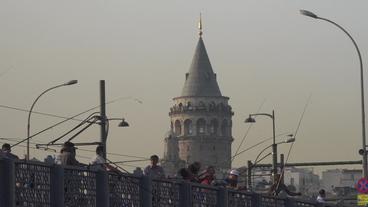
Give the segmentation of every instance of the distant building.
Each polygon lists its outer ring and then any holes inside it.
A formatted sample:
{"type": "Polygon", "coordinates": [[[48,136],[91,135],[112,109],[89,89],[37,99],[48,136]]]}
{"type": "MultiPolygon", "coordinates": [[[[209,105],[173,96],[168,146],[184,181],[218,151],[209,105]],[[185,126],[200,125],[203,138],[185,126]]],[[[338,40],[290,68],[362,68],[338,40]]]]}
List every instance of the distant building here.
{"type": "Polygon", "coordinates": [[[322,185],[327,191],[332,192],[336,191],[336,189],[341,188],[347,187],[350,188],[354,188],[354,187],[357,182],[362,176],[362,170],[352,169],[354,170],[348,169],[335,169],[331,170],[327,170],[323,172],[322,173],[322,179],[321,183],[322,185]]]}
{"type": "Polygon", "coordinates": [[[174,104],[170,109],[171,131],[165,136],[165,149],[164,156],[161,163],[168,175],[176,173],[179,168],[183,166],[197,161],[201,162],[203,168],[210,165],[215,166],[218,171],[226,171],[231,168],[231,145],[233,140],[232,135],[232,118],[233,114],[231,106],[228,103],[229,98],[222,95],[216,79],[216,75],[213,71],[202,37],[202,30],[200,30],[200,35],[191,66],[188,73],[186,73],[184,86],[181,95],[174,98],[174,104]]]}
{"type": "Polygon", "coordinates": [[[304,193],[302,194],[304,195],[313,195],[317,192],[318,192],[320,187],[319,176],[313,173],[313,171],[309,169],[303,168],[301,168],[289,167],[285,169],[284,174],[284,181],[285,185],[289,187],[290,189],[294,188],[293,190],[304,193]]]}

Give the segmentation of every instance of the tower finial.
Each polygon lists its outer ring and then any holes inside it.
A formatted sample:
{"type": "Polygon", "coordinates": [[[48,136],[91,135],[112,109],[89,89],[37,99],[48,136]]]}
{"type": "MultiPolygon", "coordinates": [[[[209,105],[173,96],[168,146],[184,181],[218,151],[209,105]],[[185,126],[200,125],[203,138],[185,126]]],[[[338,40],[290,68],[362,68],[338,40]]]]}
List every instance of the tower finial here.
{"type": "Polygon", "coordinates": [[[201,14],[200,12],[200,17],[198,25],[199,32],[199,36],[201,37],[203,33],[202,28],[202,19],[201,14]]]}

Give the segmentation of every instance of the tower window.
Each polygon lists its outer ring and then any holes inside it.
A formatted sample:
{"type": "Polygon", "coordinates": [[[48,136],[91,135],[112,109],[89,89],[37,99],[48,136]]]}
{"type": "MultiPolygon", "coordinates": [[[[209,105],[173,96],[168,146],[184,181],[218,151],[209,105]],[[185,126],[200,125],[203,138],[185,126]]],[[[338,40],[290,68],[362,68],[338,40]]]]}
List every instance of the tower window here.
{"type": "Polygon", "coordinates": [[[181,135],[181,124],[179,120],[176,120],[175,123],[175,134],[177,135],[181,135]]]}
{"type": "Polygon", "coordinates": [[[187,104],[187,108],[188,110],[192,110],[193,108],[191,104],[191,102],[188,102],[187,104]]]}
{"type": "Polygon", "coordinates": [[[221,132],[222,136],[224,136],[228,135],[228,124],[227,120],[223,120],[222,124],[221,125],[221,132]]]}
{"type": "Polygon", "coordinates": [[[197,125],[197,134],[205,134],[205,130],[206,122],[203,118],[199,119],[198,118],[197,125]]]}
{"type": "Polygon", "coordinates": [[[189,119],[188,119],[184,121],[184,135],[191,135],[193,134],[193,130],[192,121],[189,119]]]}
{"type": "Polygon", "coordinates": [[[216,119],[212,119],[210,123],[209,132],[211,135],[217,135],[218,127],[218,123],[216,119]]]}

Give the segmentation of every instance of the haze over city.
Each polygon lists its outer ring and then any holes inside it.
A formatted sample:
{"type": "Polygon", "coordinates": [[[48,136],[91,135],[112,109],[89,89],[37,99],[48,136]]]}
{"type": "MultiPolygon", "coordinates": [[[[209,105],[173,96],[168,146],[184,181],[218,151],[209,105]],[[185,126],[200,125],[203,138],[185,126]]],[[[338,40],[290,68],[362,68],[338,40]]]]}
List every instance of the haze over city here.
{"type": "MultiPolygon", "coordinates": [[[[25,138],[28,113],[9,109],[3,106],[17,107],[28,110],[36,97],[47,88],[75,79],[79,81],[77,85],[60,88],[43,96],[35,107],[35,111],[69,117],[99,105],[99,80],[105,80],[107,101],[123,98],[106,106],[108,117],[124,117],[131,126],[127,128],[118,128],[116,123],[110,123],[110,128],[107,148],[109,152],[142,157],[163,153],[163,138],[170,127],[169,110],[173,103],[172,98],[180,96],[198,39],[197,23],[201,11],[203,24],[203,39],[222,94],[230,98],[229,103],[234,111],[232,132],[234,139],[232,147],[234,153],[249,127],[244,121],[250,113],[262,112],[271,113],[275,109],[276,125],[276,134],[294,134],[305,106],[307,107],[290,154],[289,162],[357,160],[362,159],[357,150],[361,148],[360,84],[359,63],[355,49],[346,35],[331,25],[299,14],[299,9],[307,9],[341,24],[352,34],[359,45],[365,64],[368,56],[367,1],[285,1],[258,0],[225,2],[203,1],[120,1],[114,0],[64,1],[52,2],[44,0],[28,1],[2,0],[0,4],[0,90],[1,138],[25,138]]],[[[249,132],[241,149],[244,149],[272,136],[272,121],[265,117],[258,117],[249,132]]],[[[78,124],[78,120],[69,122],[32,139],[36,143],[46,143],[78,124]]],[[[31,121],[31,134],[39,131],[62,119],[33,114],[31,121]]],[[[235,167],[245,165],[247,160],[254,160],[260,150],[269,145],[271,141],[238,156],[233,163],[235,167]]],[[[79,142],[98,141],[100,136],[98,126],[89,129],[74,140],[79,142]]],[[[31,149],[31,156],[42,159],[52,152],[31,149]]],[[[78,151],[78,161],[87,162],[93,153],[78,151]]],[[[290,144],[279,145],[278,153],[287,154],[290,144]]],[[[17,147],[12,150],[21,157],[25,152],[25,147],[17,147]]],[[[112,161],[135,159],[110,155],[112,161]]],[[[146,166],[145,162],[131,164],[135,166],[146,166]]],[[[80,147],[80,149],[93,149],[93,147],[80,147]]],[[[271,163],[270,157],[263,163],[271,163]]],[[[81,119],[90,114],[86,112],[81,119]]],[[[286,136],[277,138],[283,140],[286,136]]]]}

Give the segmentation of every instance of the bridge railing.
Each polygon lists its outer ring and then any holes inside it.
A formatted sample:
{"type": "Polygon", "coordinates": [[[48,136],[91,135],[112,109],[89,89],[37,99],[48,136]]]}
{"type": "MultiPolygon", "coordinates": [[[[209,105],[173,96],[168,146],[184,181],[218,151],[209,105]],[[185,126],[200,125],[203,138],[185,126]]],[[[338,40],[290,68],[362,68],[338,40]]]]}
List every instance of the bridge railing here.
{"type": "Polygon", "coordinates": [[[51,165],[39,162],[14,161],[0,158],[0,207],[11,207],[110,207],[118,207],[122,206],[137,207],[186,207],[190,206],[197,207],[289,207],[313,207],[318,205],[313,202],[308,202],[294,199],[273,197],[250,192],[230,190],[225,188],[203,185],[176,180],[166,179],[151,179],[145,176],[140,177],[122,173],[107,172],[103,170],[93,169],[86,167],[63,167],[59,165],[51,165]]]}

